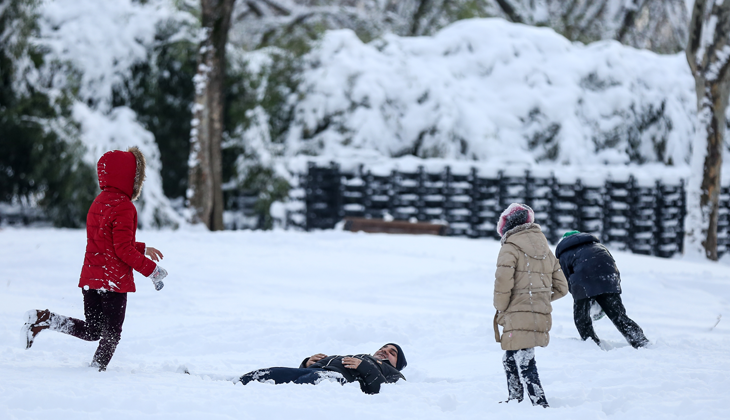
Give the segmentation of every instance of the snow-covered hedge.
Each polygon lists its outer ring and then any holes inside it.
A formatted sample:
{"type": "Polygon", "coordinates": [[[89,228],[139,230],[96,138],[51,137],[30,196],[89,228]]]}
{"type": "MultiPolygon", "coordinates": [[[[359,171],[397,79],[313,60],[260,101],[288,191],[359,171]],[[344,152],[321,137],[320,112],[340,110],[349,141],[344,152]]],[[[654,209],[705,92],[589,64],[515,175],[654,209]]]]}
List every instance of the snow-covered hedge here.
{"type": "Polygon", "coordinates": [[[330,31],[308,57],[287,142],[287,156],[302,154],[338,157],[395,157],[405,155],[506,163],[533,163],[547,161],[565,164],[614,164],[655,162],[685,166],[689,159],[695,109],[694,83],[683,55],[659,55],[608,41],[586,45],[570,42],[550,29],[508,23],[500,19],[475,19],[456,22],[432,37],[401,37],[389,35],[365,45],[350,30],[330,31]]]}

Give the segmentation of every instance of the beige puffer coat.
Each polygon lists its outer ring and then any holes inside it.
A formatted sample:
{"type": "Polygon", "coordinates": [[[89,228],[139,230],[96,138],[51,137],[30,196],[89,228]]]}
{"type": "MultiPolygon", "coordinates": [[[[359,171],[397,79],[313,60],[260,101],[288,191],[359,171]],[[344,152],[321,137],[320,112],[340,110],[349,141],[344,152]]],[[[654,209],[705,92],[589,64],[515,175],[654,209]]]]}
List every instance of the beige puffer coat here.
{"type": "Polygon", "coordinates": [[[551,315],[552,309],[551,302],[568,294],[568,284],[557,259],[550,250],[546,239],[539,225],[531,222],[516,227],[505,233],[498,258],[494,291],[494,305],[498,312],[495,316],[495,339],[501,343],[502,350],[516,350],[549,345],[549,333],[552,323],[551,315]],[[497,324],[502,325],[504,330],[500,340],[497,324]]]}

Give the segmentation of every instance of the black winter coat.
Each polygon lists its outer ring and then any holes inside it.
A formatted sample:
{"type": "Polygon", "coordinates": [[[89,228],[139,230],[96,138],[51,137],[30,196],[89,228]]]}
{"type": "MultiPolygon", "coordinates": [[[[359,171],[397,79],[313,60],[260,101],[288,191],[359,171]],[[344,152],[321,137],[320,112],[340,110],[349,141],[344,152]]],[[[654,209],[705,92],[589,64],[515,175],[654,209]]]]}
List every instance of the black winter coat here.
{"type": "Polygon", "coordinates": [[[611,254],[606,247],[602,245],[596,236],[586,233],[580,233],[566,237],[557,245],[555,254],[559,261],[563,272],[568,280],[570,292],[575,300],[588,298],[607,293],[621,293],[620,281],[620,273],[611,254]]]}
{"type": "MultiPolygon", "coordinates": [[[[343,375],[347,382],[359,381],[362,392],[369,394],[379,394],[381,383],[393,383],[401,379],[405,380],[405,377],[394,367],[387,361],[379,360],[368,354],[359,354],[350,356],[329,356],[309,366],[309,368],[318,368],[338,372],[343,375]],[[344,367],[342,360],[345,357],[354,357],[362,360],[357,369],[351,369],[344,367]]],[[[306,364],[309,358],[305,358],[299,367],[306,368],[306,364]]]]}

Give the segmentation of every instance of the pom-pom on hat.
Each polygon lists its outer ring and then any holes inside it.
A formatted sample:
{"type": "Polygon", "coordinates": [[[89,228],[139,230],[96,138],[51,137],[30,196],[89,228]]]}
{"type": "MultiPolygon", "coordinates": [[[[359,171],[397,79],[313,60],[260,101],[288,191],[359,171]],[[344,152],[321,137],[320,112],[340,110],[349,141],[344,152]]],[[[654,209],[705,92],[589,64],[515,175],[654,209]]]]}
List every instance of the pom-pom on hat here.
{"type": "Polygon", "coordinates": [[[497,231],[501,238],[508,231],[520,225],[534,222],[534,212],[528,205],[517,203],[512,203],[500,216],[497,226],[497,231]]]}

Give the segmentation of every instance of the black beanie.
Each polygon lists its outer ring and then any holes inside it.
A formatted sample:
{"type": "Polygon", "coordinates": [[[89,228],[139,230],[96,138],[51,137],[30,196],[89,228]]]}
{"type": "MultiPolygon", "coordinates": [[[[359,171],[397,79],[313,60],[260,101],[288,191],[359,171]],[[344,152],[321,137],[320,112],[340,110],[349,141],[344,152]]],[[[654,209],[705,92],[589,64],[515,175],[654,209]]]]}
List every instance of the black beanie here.
{"type": "Polygon", "coordinates": [[[395,368],[400,371],[407,366],[407,363],[405,355],[402,350],[402,349],[398,344],[392,343],[388,343],[384,346],[391,345],[392,345],[397,349],[398,353],[397,362],[395,368]]]}

